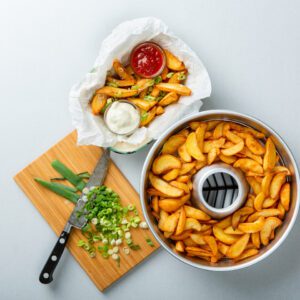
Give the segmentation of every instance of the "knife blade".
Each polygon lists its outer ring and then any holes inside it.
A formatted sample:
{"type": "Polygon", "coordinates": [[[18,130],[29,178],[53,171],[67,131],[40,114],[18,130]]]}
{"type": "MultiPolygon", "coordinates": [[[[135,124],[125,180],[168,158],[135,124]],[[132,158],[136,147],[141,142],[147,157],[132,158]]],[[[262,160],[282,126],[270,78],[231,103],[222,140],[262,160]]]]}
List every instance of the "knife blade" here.
{"type": "MultiPolygon", "coordinates": [[[[54,247],[47,261],[42,270],[39,277],[39,281],[44,284],[50,283],[53,279],[53,274],[56,267],[63,253],[65,246],[66,246],[71,229],[74,227],[81,229],[86,225],[87,221],[83,213],[79,218],[77,213],[83,211],[86,202],[85,193],[82,193],[68,220],[64,229],[60,235],[57,242],[54,247]]],[[[103,152],[85,188],[89,189],[94,186],[101,186],[103,183],[106,176],[109,165],[110,157],[110,149],[103,149],[103,152]]]]}

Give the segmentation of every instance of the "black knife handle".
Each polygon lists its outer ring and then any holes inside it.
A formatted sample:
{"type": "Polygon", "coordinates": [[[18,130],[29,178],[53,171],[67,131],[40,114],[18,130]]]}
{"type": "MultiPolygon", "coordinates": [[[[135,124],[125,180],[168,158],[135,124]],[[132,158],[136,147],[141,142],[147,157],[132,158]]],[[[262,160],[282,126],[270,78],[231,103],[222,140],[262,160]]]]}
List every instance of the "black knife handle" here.
{"type": "Polygon", "coordinates": [[[64,230],[59,237],[57,242],[54,247],[46,263],[43,268],[41,273],[39,277],[39,281],[44,284],[47,284],[53,281],[53,274],[56,267],[62,255],[69,237],[70,231],[69,232],[64,230]]]}

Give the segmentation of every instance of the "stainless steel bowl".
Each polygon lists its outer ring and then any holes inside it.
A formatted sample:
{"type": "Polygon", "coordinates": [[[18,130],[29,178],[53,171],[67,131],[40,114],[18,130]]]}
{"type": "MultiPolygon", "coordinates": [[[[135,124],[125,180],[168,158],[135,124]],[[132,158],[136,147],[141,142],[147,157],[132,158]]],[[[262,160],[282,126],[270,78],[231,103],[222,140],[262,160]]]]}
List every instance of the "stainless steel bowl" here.
{"type": "Polygon", "coordinates": [[[191,115],[181,120],[172,126],[166,131],[162,135],[151,148],[145,161],[141,177],[140,186],[140,198],[143,212],[152,232],[161,245],[173,256],[183,262],[197,268],[216,271],[229,271],[244,268],[254,264],[264,259],[276,250],[283,242],[292,228],[297,217],[299,205],[299,193],[298,189],[299,183],[299,175],[296,163],[292,154],[288,147],[279,135],[272,129],[261,121],[250,116],[235,112],[226,110],[210,110],[191,115]],[[280,157],[281,163],[288,167],[291,172],[290,180],[291,184],[291,201],[290,210],[287,212],[282,226],[277,230],[275,238],[268,246],[262,248],[257,255],[241,261],[235,262],[227,260],[221,261],[215,264],[196,258],[191,258],[179,253],[174,252],[170,242],[157,227],[157,223],[152,215],[146,190],[148,186],[148,181],[147,177],[153,161],[159,153],[164,142],[172,135],[188,126],[188,123],[192,121],[206,121],[209,120],[217,120],[232,121],[247,126],[251,127],[266,134],[266,136],[271,136],[275,144],[280,157]]]}

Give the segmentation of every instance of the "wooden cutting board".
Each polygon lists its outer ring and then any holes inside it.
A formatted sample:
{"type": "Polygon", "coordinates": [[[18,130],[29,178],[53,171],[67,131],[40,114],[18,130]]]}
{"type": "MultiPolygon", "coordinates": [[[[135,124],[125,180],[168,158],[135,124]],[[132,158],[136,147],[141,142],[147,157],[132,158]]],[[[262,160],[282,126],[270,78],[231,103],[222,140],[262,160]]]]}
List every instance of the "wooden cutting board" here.
{"type": "MultiPolygon", "coordinates": [[[[73,204],[41,186],[32,179],[35,177],[39,177],[45,180],[58,176],[57,172],[51,167],[51,162],[55,159],[60,160],[75,172],[80,172],[87,171],[91,173],[100,157],[102,152],[99,147],[91,146],[76,146],[76,132],[74,131],[59,142],[17,174],[14,178],[16,182],[48,223],[57,235],[60,234],[75,204],[73,204]]],[[[96,254],[96,258],[90,258],[86,252],[77,246],[77,241],[83,238],[80,230],[74,229],[71,234],[67,246],[70,252],[89,276],[98,288],[103,291],[122,276],[146,258],[159,247],[155,239],[149,230],[135,229],[132,230],[133,241],[141,246],[141,249],[137,251],[131,251],[131,255],[126,255],[120,251],[121,263],[119,268],[113,259],[103,259],[100,254],[96,254]],[[146,238],[150,238],[156,247],[150,247],[146,242],[146,238]]],[[[112,161],[104,184],[111,188],[119,194],[123,205],[126,205],[130,203],[135,204],[141,217],[143,216],[139,200],[139,196],[132,186],[112,161]]],[[[51,239],[49,242],[49,253],[44,253],[45,259],[45,263],[50,252],[56,241],[51,239]]]]}

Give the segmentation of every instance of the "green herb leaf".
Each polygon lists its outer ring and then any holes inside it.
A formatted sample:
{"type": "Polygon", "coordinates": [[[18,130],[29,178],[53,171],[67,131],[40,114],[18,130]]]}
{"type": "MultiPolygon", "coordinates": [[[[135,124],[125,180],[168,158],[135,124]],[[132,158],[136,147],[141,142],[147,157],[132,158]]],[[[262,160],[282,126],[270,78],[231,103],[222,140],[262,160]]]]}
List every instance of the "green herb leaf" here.
{"type": "Polygon", "coordinates": [[[149,101],[155,101],[156,99],[156,97],[150,95],[146,95],[144,98],[144,100],[149,101]]]}
{"type": "Polygon", "coordinates": [[[141,249],[140,245],[136,244],[129,244],[131,245],[127,245],[133,250],[136,251],[141,249]]]}
{"type": "Polygon", "coordinates": [[[162,77],[160,76],[158,76],[154,78],[154,84],[158,84],[158,83],[162,82],[162,77]]]}
{"type": "Polygon", "coordinates": [[[115,82],[107,82],[107,84],[105,85],[117,88],[119,87],[117,83],[115,82]]]}
{"type": "Polygon", "coordinates": [[[146,241],[149,246],[154,247],[155,247],[155,246],[150,238],[146,238],[146,241]]]}
{"type": "Polygon", "coordinates": [[[167,78],[171,78],[174,74],[174,72],[170,72],[167,74],[167,78]]]}

